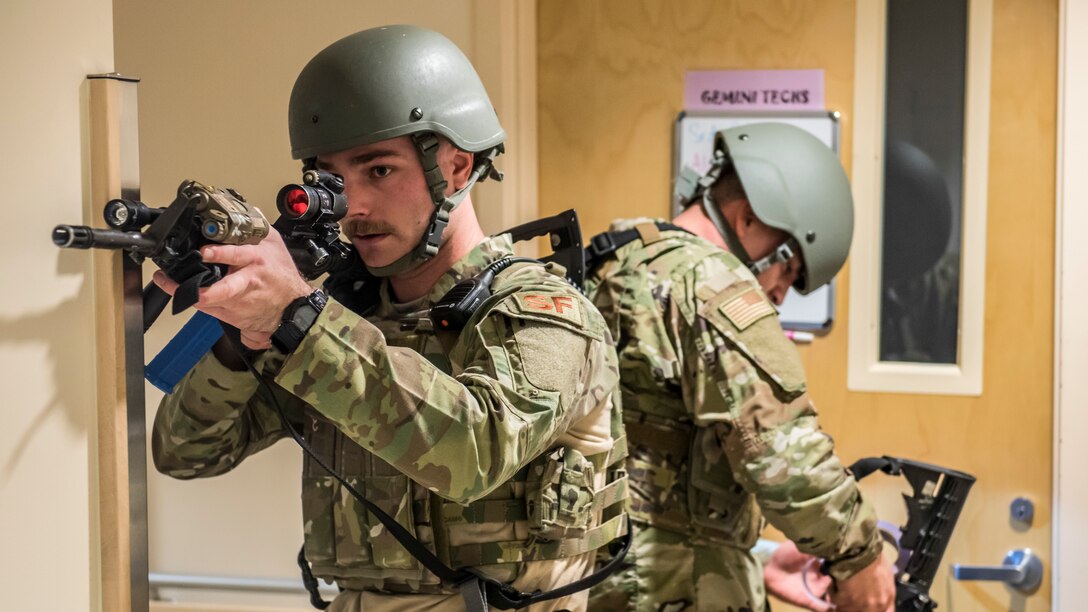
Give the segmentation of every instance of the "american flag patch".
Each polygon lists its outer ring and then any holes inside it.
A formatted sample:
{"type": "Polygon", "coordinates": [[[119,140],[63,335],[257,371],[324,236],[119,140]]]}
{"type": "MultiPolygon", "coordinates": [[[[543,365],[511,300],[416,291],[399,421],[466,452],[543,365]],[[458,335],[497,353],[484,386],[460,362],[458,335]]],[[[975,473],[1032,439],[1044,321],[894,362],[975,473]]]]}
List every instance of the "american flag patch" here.
{"type": "Polygon", "coordinates": [[[751,288],[718,307],[721,311],[737,329],[742,331],[764,317],[770,315],[776,314],[776,310],[768,300],[755,288],[751,288]]]}

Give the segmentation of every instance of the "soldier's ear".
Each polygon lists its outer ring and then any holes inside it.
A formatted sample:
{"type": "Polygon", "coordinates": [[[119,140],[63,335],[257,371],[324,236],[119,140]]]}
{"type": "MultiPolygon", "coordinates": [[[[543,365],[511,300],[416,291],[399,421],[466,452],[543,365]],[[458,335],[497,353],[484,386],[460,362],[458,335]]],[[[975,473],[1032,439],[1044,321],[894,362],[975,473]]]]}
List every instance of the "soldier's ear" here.
{"type": "Polygon", "coordinates": [[[448,166],[444,169],[448,174],[448,179],[455,192],[465,186],[473,169],[474,161],[474,154],[460,149],[448,142],[444,143],[449,147],[448,152],[448,166]]]}
{"type": "Polygon", "coordinates": [[[734,230],[737,234],[738,238],[743,238],[750,234],[752,230],[756,228],[757,224],[761,223],[755,215],[750,203],[745,197],[731,202],[727,206],[735,207],[736,212],[734,218],[734,230]]]}

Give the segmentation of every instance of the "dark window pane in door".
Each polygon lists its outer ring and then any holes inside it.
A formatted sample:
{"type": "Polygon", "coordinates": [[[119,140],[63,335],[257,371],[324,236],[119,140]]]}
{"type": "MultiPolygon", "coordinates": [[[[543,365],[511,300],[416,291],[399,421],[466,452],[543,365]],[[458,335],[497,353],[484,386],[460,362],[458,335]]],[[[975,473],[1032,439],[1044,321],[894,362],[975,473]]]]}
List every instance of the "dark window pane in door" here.
{"type": "Polygon", "coordinates": [[[966,74],[967,0],[888,0],[885,111],[885,135],[880,352],[881,361],[951,364],[957,363],[958,343],[966,74]]]}

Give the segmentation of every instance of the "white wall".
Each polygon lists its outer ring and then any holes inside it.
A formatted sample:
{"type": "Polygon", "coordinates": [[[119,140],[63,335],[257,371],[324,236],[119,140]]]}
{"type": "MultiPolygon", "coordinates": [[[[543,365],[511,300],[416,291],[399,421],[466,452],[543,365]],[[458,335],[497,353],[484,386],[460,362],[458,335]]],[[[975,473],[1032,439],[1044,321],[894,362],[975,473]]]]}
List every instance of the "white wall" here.
{"type": "Polygon", "coordinates": [[[112,4],[110,0],[4,0],[0,5],[0,134],[0,183],[3,187],[4,237],[0,242],[0,397],[4,415],[0,435],[0,592],[4,593],[0,607],[7,610],[88,610],[98,608],[96,500],[93,483],[94,363],[89,334],[92,328],[88,257],[78,252],[61,252],[48,238],[54,224],[81,223],[86,180],[82,114],[86,75],[113,70],[112,4]]]}

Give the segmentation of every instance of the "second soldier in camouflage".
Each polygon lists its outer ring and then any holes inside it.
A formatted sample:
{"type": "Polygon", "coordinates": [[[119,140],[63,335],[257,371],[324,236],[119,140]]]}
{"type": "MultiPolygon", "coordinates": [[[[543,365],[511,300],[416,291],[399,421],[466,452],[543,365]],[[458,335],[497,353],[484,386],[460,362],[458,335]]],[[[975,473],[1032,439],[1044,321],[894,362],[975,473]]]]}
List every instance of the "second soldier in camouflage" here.
{"type": "Polygon", "coordinates": [[[831,574],[849,598],[857,585],[876,606],[882,612],[893,590],[890,572],[883,566],[874,513],[835,454],[831,438],[819,427],[797,351],[782,331],[771,299],[779,303],[791,283],[809,291],[829,281],[845,260],[853,220],[849,188],[838,160],[819,141],[789,125],[763,124],[719,132],[717,165],[700,184],[703,207],[691,206],[671,226],[648,218],[615,222],[611,237],[626,236],[627,243],[610,253],[601,252],[587,291],[608,321],[619,352],[624,416],[630,448],[627,464],[632,493],[629,510],[636,535],[627,570],[593,592],[594,609],[651,611],[708,610],[748,612],[765,610],[766,598],[760,564],[750,552],[767,519],[806,552],[827,559],[831,574]],[[873,572],[876,583],[860,585],[873,572]]]}

